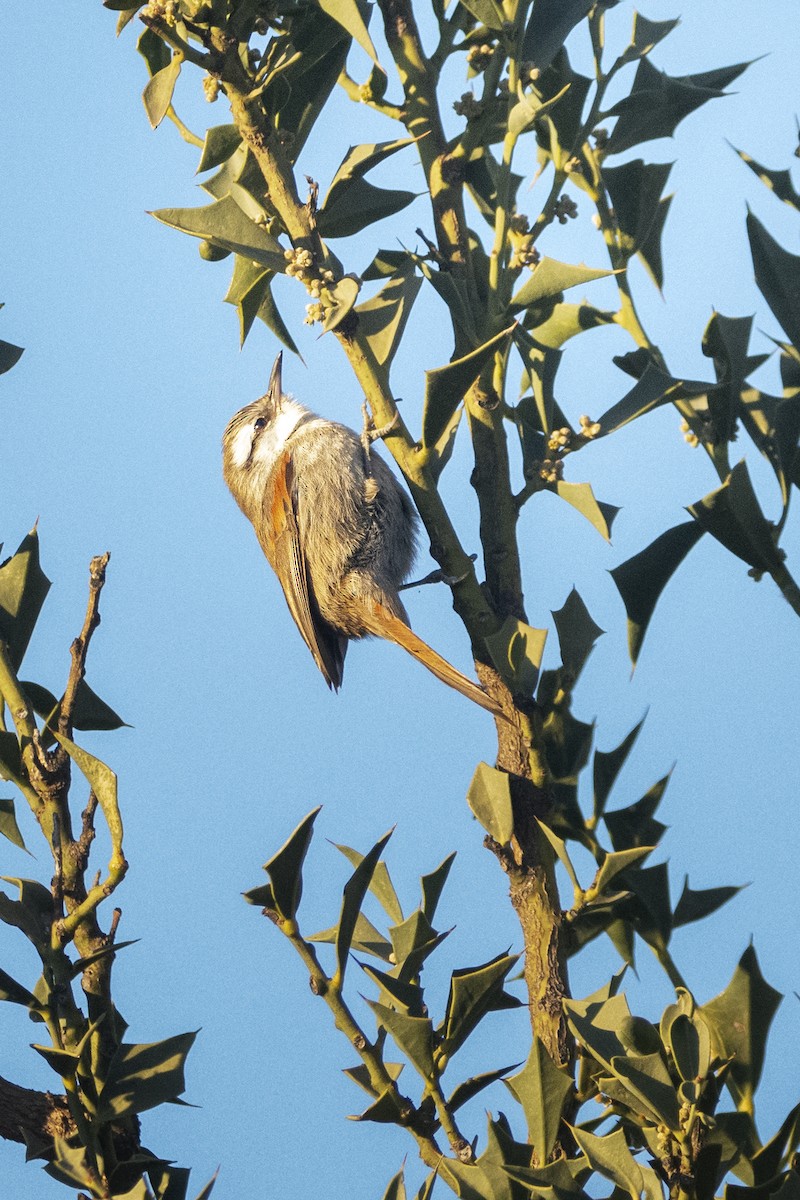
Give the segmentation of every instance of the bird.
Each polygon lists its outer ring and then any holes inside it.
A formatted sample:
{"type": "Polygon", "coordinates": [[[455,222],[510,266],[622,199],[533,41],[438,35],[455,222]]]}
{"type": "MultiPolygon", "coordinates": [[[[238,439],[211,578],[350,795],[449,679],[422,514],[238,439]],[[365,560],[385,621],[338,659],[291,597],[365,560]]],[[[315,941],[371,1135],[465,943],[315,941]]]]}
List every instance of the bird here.
{"type": "Polygon", "coordinates": [[[238,506],[253,526],[257,539],[282,588],[290,612],[327,685],[337,692],[342,683],[345,658],[350,641],[376,635],[401,646],[443,682],[496,716],[504,716],[499,706],[478,684],[466,677],[413,632],[399,593],[414,561],[419,519],[407,493],[367,440],[345,425],[320,417],[282,390],[282,352],[275,359],[266,393],[234,414],[223,433],[223,476],[238,506]]]}

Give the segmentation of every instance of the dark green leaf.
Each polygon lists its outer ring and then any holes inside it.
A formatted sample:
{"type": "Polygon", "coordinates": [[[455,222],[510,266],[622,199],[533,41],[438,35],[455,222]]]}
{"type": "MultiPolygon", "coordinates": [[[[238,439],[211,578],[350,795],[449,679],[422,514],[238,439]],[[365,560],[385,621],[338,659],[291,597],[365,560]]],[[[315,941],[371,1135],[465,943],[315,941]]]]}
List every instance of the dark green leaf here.
{"type": "MultiPolygon", "coordinates": [[[[381,860],[377,863],[368,888],[378,900],[392,922],[399,923],[403,921],[403,913],[385,862],[381,860]]],[[[357,867],[363,862],[364,856],[352,848],[342,844],[333,843],[338,850],[344,855],[353,867],[357,867]]]]}
{"type": "Polygon", "coordinates": [[[154,1044],[121,1044],[112,1061],[98,1100],[98,1120],[109,1121],[143,1111],[179,1097],[185,1090],[184,1063],[197,1035],[193,1032],[174,1036],[154,1044]]]}
{"type": "Polygon", "coordinates": [[[567,708],[559,705],[550,709],[545,718],[544,725],[545,745],[548,763],[554,779],[560,780],[576,779],[588,760],[594,733],[594,725],[577,719],[567,708]]]}
{"type": "Polygon", "coordinates": [[[662,591],[677,568],[705,531],[698,523],[693,521],[676,526],[662,534],[648,547],[610,572],[625,604],[628,621],[628,640],[629,654],[634,668],[637,663],[646,631],[662,591]]]}
{"type": "Polygon", "coordinates": [[[197,174],[203,173],[220,165],[227,160],[242,143],[241,135],[237,127],[233,124],[224,124],[217,126],[210,127],[206,132],[201,158],[197,168],[197,174]]]}
{"type": "Polygon", "coordinates": [[[769,1027],[783,997],[763,979],[754,948],[750,945],[743,955],[726,989],[699,1010],[710,1027],[714,1052],[720,1057],[733,1059],[725,1083],[738,1107],[751,1112],[754,1094],[761,1076],[769,1027]]]}
{"type": "Polygon", "coordinates": [[[520,1064],[516,1063],[471,1078],[458,1085],[447,1100],[449,1111],[454,1112],[487,1087],[503,1078],[511,1071],[516,1069],[520,1064]]]}
{"type": "Polygon", "coordinates": [[[404,1174],[402,1168],[391,1180],[383,1196],[382,1200],[406,1200],[407,1195],[405,1187],[404,1174]]]}
{"type": "Polygon", "coordinates": [[[0,339],[0,374],[7,373],[17,362],[23,353],[23,348],[0,339]]]}
{"type": "Polygon", "coordinates": [[[434,1037],[432,1023],[428,1017],[412,1017],[372,1001],[367,1001],[375,1014],[380,1025],[384,1027],[421,1076],[426,1081],[435,1077],[433,1054],[434,1037]]]}
{"type": "MultiPolygon", "coordinates": [[[[354,1067],[343,1069],[343,1073],[369,1094],[375,1097],[376,1093],[372,1084],[368,1067],[363,1062],[354,1067]]],[[[390,1077],[394,1080],[398,1079],[404,1068],[404,1064],[383,1062],[383,1066],[390,1077]]]]}
{"type": "Polygon", "coordinates": [[[748,211],[747,226],[757,285],[777,320],[793,344],[800,348],[800,257],[789,252],[780,245],[752,213],[748,211]]]}
{"type": "Polygon", "coordinates": [[[635,159],[619,167],[604,167],[603,177],[609,193],[620,232],[620,247],[626,255],[630,256],[639,251],[649,236],[659,211],[662,194],[671,170],[672,163],[645,164],[642,159],[635,159]]]}
{"type": "Polygon", "coordinates": [[[592,619],[584,602],[574,586],[561,609],[552,612],[558,636],[562,662],[574,678],[578,677],[597,640],[604,632],[592,619]]]}
{"type": "Polygon", "coordinates": [[[524,696],[531,696],[535,691],[548,630],[536,629],[510,616],[498,632],[484,639],[495,667],[514,693],[524,696]]]}
{"type": "Polygon", "coordinates": [[[380,1002],[412,1016],[424,1016],[423,989],[417,984],[413,984],[381,971],[365,963],[358,962],[362,969],[377,985],[381,991],[380,1002]]]}
{"type": "Polygon", "coordinates": [[[662,235],[672,202],[672,196],[667,196],[660,201],[649,231],[638,249],[638,255],[655,285],[662,291],[664,282],[664,275],[661,242],[662,235]]]}
{"type": "Polygon", "coordinates": [[[649,359],[646,368],[630,391],[608,410],[599,417],[600,436],[608,435],[633,420],[644,415],[665,404],[683,398],[688,392],[698,394],[705,391],[706,385],[692,385],[669,376],[649,359]]]}
{"type": "Polygon", "coordinates": [[[532,272],[529,278],[512,298],[511,309],[517,311],[528,308],[545,300],[559,296],[567,289],[615,274],[612,270],[590,268],[583,264],[568,264],[544,256],[532,272]]]}
{"type": "MultiPolygon", "coordinates": [[[[128,726],[91,688],[84,679],[80,679],[76,691],[73,712],[73,728],[84,731],[93,730],[111,731],[128,726]]],[[[57,724],[61,704],[48,689],[29,681],[22,681],[21,685],[35,712],[42,717],[49,720],[51,726],[57,724]]]]}
{"type": "Polygon", "coordinates": [[[651,853],[655,847],[651,846],[640,846],[624,850],[607,853],[598,872],[594,885],[598,894],[602,895],[608,888],[619,873],[641,861],[651,853]]]}
{"type": "Polygon", "coordinates": [[[363,858],[344,887],[342,904],[336,936],[337,981],[340,986],[344,979],[346,967],[363,901],[369,888],[380,857],[392,833],[391,829],[372,848],[363,858]]]}
{"type": "Polygon", "coordinates": [[[137,50],[145,60],[150,75],[152,76],[170,64],[172,55],[169,46],[153,31],[148,28],[142,32],[137,42],[137,50]]]}
{"type": "Polygon", "coordinates": [[[404,273],[408,263],[413,262],[413,258],[404,250],[397,251],[389,250],[379,250],[368,267],[361,273],[361,277],[364,282],[379,280],[404,273]]]}
{"type": "Polygon", "coordinates": [[[777,170],[766,168],[744,152],[732,147],[739,156],[768,188],[783,202],[800,211],[800,195],[793,186],[791,175],[788,170],[777,170]]]}
{"type": "Polygon", "coordinates": [[[724,88],[746,69],[748,63],[737,64],[731,67],[684,77],[671,77],[653,67],[647,58],[641,58],[631,92],[612,107],[606,115],[618,118],[608,144],[608,154],[619,153],[641,143],[658,138],[672,136],[680,121],[708,101],[724,95],[724,88]]]}
{"type": "Polygon", "coordinates": [[[407,260],[410,269],[390,278],[376,295],[356,307],[355,311],[358,315],[360,332],[366,339],[379,365],[384,366],[390,364],[400,342],[415,299],[422,284],[422,278],[413,271],[413,265],[407,260]]]}
{"type": "Polygon", "coordinates": [[[72,1187],[84,1187],[91,1192],[96,1176],[90,1171],[87,1161],[85,1148],[81,1146],[73,1147],[64,1139],[57,1137],[52,1142],[53,1158],[44,1168],[46,1172],[58,1181],[72,1187]]]}
{"type": "Polygon", "coordinates": [[[667,863],[661,863],[654,866],[642,868],[631,868],[626,870],[621,883],[634,894],[624,903],[626,914],[632,921],[637,931],[649,944],[657,949],[663,948],[668,944],[672,930],[672,914],[667,863]]]}
{"type": "Polygon", "coordinates": [[[27,1008],[39,1009],[39,1005],[36,997],[4,971],[0,968],[0,1001],[4,1001],[17,1004],[27,1008]]]}
{"type": "Polygon", "coordinates": [[[641,1056],[614,1057],[611,1062],[612,1072],[642,1104],[646,1115],[653,1117],[660,1123],[675,1131],[680,1129],[679,1103],[676,1091],[660,1053],[641,1056]]]}
{"type": "Polygon", "coordinates": [[[452,974],[445,1018],[438,1032],[443,1038],[443,1050],[449,1059],[461,1047],[483,1018],[493,1007],[503,990],[503,984],[509,972],[520,956],[503,954],[478,967],[455,970],[452,974]]]}
{"type": "Polygon", "coordinates": [[[80,1054],[55,1047],[35,1044],[31,1044],[31,1048],[37,1051],[55,1073],[63,1078],[73,1078],[77,1072],[80,1061],[80,1054]]]}
{"type": "Polygon", "coordinates": [[[775,1175],[779,1168],[796,1149],[800,1141],[800,1103],[791,1109],[777,1133],[752,1158],[754,1183],[764,1183],[775,1175]]]}
{"type": "Polygon", "coordinates": [[[561,48],[573,28],[584,19],[592,6],[592,0],[534,0],[531,16],[525,32],[521,56],[540,69],[548,66],[561,48]]]}
{"type": "MultiPolygon", "coordinates": [[[[394,961],[392,944],[379,932],[361,912],[357,920],[351,943],[351,950],[370,954],[386,962],[394,961]]],[[[339,926],[334,926],[308,937],[308,941],[332,944],[336,941],[339,926]]]]}
{"type": "Polygon", "coordinates": [[[668,784],[671,775],[667,775],[660,780],[638,801],[629,807],[604,813],[604,819],[615,851],[643,845],[656,845],[668,827],[656,820],[653,815],[658,807],[668,784]]]}
{"type": "Polygon", "coordinates": [[[522,1071],[507,1081],[507,1085],[519,1101],[525,1114],[530,1141],[540,1164],[547,1161],[554,1147],[558,1134],[564,1103],[573,1086],[572,1074],[555,1063],[538,1037],[535,1037],[526,1063],[522,1071]]]}
{"type": "Polygon", "coordinates": [[[651,21],[640,13],[634,10],[632,37],[629,45],[620,57],[619,65],[627,64],[645,56],[679,24],[679,19],[674,19],[662,21],[651,21]]]}
{"type": "Polygon", "coordinates": [[[773,535],[774,528],[764,516],[752,485],[746,463],[743,459],[732,470],[722,486],[688,508],[701,530],[709,533],[730,551],[758,570],[769,571],[782,569],[783,559],[773,535]]]}
{"type": "Polygon", "coordinates": [[[264,869],[269,875],[276,910],[284,920],[294,921],[302,895],[302,868],[313,834],[313,826],[320,809],[319,805],[304,818],[277,853],[265,864],[264,869]]]}
{"type": "Polygon", "coordinates": [[[421,877],[422,903],[422,912],[429,922],[433,921],[442,891],[456,856],[454,851],[432,872],[421,877]]]}
{"type": "Polygon", "coordinates": [[[510,790],[510,780],[508,774],[481,762],[477,766],[467,793],[469,807],[480,824],[499,845],[507,845],[513,835],[514,824],[510,790]]]}
{"type": "Polygon", "coordinates": [[[248,218],[233,198],[227,196],[209,205],[197,208],[156,210],[151,214],[159,221],[180,231],[213,243],[278,272],[285,270],[286,261],[279,245],[265,230],[248,218]]]}
{"type": "Polygon", "coordinates": [[[686,875],[683,891],[673,914],[673,924],[674,928],[703,919],[713,913],[742,890],[745,885],[739,886],[727,886],[696,890],[690,889],[686,875]]]}
{"type": "Polygon", "coordinates": [[[143,100],[148,119],[152,128],[158,127],[171,105],[175,86],[181,69],[182,58],[175,53],[168,64],[154,74],[148,82],[143,93],[143,100]]]}
{"type": "Polygon", "coordinates": [[[10,842],[23,850],[27,849],[17,823],[15,815],[14,801],[10,798],[6,799],[0,798],[0,835],[6,837],[10,842]]]}
{"type": "Polygon", "coordinates": [[[400,189],[391,190],[377,187],[364,179],[355,177],[346,188],[339,189],[327,199],[324,206],[317,214],[317,226],[321,235],[327,239],[351,236],[385,218],[393,215],[409,205],[417,197],[417,193],[400,189]]]}
{"type": "Polygon", "coordinates": [[[387,1088],[365,1111],[349,1118],[356,1121],[369,1121],[377,1123],[401,1123],[401,1118],[396,1091],[392,1088],[387,1088]]]}
{"type": "Polygon", "coordinates": [[[669,1026],[669,1047],[678,1073],[683,1081],[688,1082],[705,1078],[710,1064],[710,1038],[707,1024],[699,1017],[693,1019],[685,1013],[679,1013],[669,1026]]]}
{"type": "Polygon", "coordinates": [[[15,554],[0,565],[0,637],[7,645],[12,666],[18,671],[50,585],[40,566],[38,533],[35,527],[23,540],[15,554]]]}
{"type": "Polygon", "coordinates": [[[396,963],[403,964],[408,957],[423,947],[428,946],[437,936],[427,917],[421,909],[417,909],[407,918],[393,926],[389,930],[396,963]]]}
{"type": "Polygon", "coordinates": [[[631,730],[617,747],[607,752],[595,751],[593,767],[594,793],[594,814],[596,819],[603,815],[612,788],[637,739],[645,720],[643,719],[631,730]]]}
{"type": "Polygon", "coordinates": [[[426,379],[423,418],[423,445],[430,447],[436,443],[467,392],[496,354],[503,352],[514,329],[512,325],[466,355],[450,362],[446,366],[425,372],[426,379]]]}

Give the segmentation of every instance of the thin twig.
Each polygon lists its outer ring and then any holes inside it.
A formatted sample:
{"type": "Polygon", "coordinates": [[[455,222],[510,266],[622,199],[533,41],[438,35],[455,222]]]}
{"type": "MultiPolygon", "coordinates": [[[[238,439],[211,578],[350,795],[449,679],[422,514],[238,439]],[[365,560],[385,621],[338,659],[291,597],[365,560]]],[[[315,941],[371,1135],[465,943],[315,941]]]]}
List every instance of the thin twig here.
{"type": "Polygon", "coordinates": [[[73,642],[70,650],[72,662],[59,716],[58,730],[61,735],[71,738],[73,729],[73,718],[78,688],[85,675],[85,663],[92,635],[100,622],[99,605],[99,597],[105,582],[105,575],[110,553],[106,552],[91,559],[90,568],[89,595],[86,614],[81,632],[73,642]]]}

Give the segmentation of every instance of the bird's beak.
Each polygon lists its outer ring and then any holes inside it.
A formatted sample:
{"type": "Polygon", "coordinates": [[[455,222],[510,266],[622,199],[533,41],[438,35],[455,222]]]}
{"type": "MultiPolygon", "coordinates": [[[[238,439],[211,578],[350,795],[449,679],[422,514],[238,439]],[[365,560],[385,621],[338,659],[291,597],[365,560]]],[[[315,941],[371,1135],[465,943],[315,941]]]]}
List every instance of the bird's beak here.
{"type": "Polygon", "coordinates": [[[272,369],[267,394],[276,411],[281,407],[282,395],[282,352],[280,352],[275,359],[272,369]]]}

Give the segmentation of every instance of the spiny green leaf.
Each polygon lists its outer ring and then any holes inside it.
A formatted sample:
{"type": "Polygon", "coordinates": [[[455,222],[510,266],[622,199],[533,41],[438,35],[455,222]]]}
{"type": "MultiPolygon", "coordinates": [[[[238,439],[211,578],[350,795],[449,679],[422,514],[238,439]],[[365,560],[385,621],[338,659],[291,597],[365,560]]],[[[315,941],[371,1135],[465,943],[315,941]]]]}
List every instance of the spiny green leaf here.
{"type": "Polygon", "coordinates": [[[628,621],[628,645],[632,666],[636,666],[647,628],[661,594],[673,573],[705,531],[697,522],[692,521],[674,527],[666,531],[645,549],[615,568],[610,572],[624,602],[628,621]]]}
{"type": "Polygon", "coordinates": [[[688,394],[700,395],[704,393],[707,385],[690,384],[685,381],[676,379],[662,371],[652,360],[648,360],[645,369],[632,389],[615,404],[599,417],[600,431],[599,436],[606,436],[630,422],[665,404],[683,398],[688,394]]]}
{"type": "Polygon", "coordinates": [[[751,482],[746,462],[742,459],[732,470],[722,486],[688,508],[701,530],[709,533],[733,553],[758,570],[769,571],[782,569],[783,559],[773,535],[774,527],[765,519],[751,482]]]}
{"type": "Polygon", "coordinates": [[[503,954],[478,967],[455,970],[452,974],[445,1018],[438,1032],[443,1038],[443,1050],[449,1059],[461,1047],[483,1018],[493,1007],[503,989],[503,984],[509,972],[518,960],[518,955],[503,954]]]}
{"type": "Polygon", "coordinates": [[[466,355],[452,361],[443,367],[425,372],[426,382],[423,415],[423,444],[428,448],[436,443],[467,392],[496,354],[503,351],[515,327],[511,326],[466,355]]]}
{"type": "Polygon", "coordinates": [[[493,1070],[471,1078],[458,1085],[447,1100],[449,1111],[454,1112],[491,1084],[502,1079],[511,1071],[516,1069],[522,1064],[516,1063],[505,1067],[493,1070]]]}
{"type": "Polygon", "coordinates": [[[646,57],[640,60],[631,92],[608,111],[607,115],[618,118],[608,144],[608,154],[616,154],[643,142],[672,135],[681,120],[708,101],[724,95],[724,88],[746,69],[749,64],[743,63],[709,72],[683,77],[671,77],[657,70],[646,57]]]}
{"type": "Polygon", "coordinates": [[[44,601],[51,585],[40,566],[38,533],[35,527],[23,540],[15,554],[0,565],[0,638],[7,644],[10,660],[15,670],[19,669],[44,601]]]}
{"type": "Polygon", "coordinates": [[[14,803],[13,799],[0,798],[0,835],[4,836],[13,844],[23,850],[27,850],[16,820],[14,803]]]}
{"type": "Polygon", "coordinates": [[[433,921],[441,894],[456,856],[456,852],[452,852],[434,871],[421,877],[422,905],[422,912],[429,922],[433,921]]]}
{"type": "Polygon", "coordinates": [[[27,1008],[38,1009],[39,1005],[35,996],[0,968],[0,1001],[4,1001],[17,1004],[27,1008]]]}
{"type": "Polygon", "coordinates": [[[794,187],[789,170],[776,170],[765,167],[743,151],[731,146],[746,165],[756,174],[763,184],[773,191],[781,201],[800,211],[800,195],[794,187]]]}
{"type": "MultiPolygon", "coordinates": [[[[377,864],[370,882],[369,889],[381,904],[391,921],[397,924],[403,921],[403,913],[385,862],[381,860],[377,864]]],[[[342,844],[334,843],[332,844],[346,857],[353,867],[358,867],[365,857],[353,848],[342,844]]]]}
{"type": "Polygon", "coordinates": [[[614,274],[613,270],[589,268],[584,264],[567,264],[545,256],[540,261],[529,278],[512,298],[511,305],[512,310],[518,311],[558,296],[565,290],[614,274]]]}
{"type": "Polygon", "coordinates": [[[384,1194],[382,1200],[406,1200],[407,1195],[405,1186],[404,1175],[402,1168],[390,1181],[384,1194]]]}
{"type": "Polygon", "coordinates": [[[617,747],[607,752],[595,750],[593,768],[594,792],[594,814],[597,819],[604,813],[608,798],[619,774],[633,747],[643,726],[645,717],[631,730],[617,747]]]}
{"type": "Polygon", "coordinates": [[[336,938],[337,979],[340,985],[344,979],[347,962],[356,928],[358,917],[367,892],[369,888],[380,857],[392,833],[390,829],[372,848],[359,863],[344,888],[342,903],[336,938]]]}
{"type": "Polygon", "coordinates": [[[535,0],[524,37],[521,57],[532,62],[534,66],[541,69],[548,66],[562,46],[573,28],[586,17],[592,5],[592,0],[535,0]]]}
{"type": "Polygon", "coordinates": [[[619,511],[618,507],[597,501],[589,483],[571,483],[559,479],[552,488],[559,497],[567,502],[585,517],[606,541],[610,541],[611,526],[615,517],[619,511]]]}
{"type": "Polygon", "coordinates": [[[527,1124],[529,1137],[539,1163],[547,1161],[555,1145],[559,1130],[564,1103],[573,1086],[572,1074],[555,1063],[539,1038],[535,1036],[527,1061],[522,1071],[505,1082],[522,1106],[527,1124]]]}
{"type": "Polygon", "coordinates": [[[98,1120],[109,1121],[143,1111],[179,1097],[185,1091],[184,1068],[185,1061],[196,1037],[196,1031],[171,1037],[153,1044],[121,1044],[113,1058],[98,1099],[98,1120]]]}
{"type": "Polygon", "coordinates": [[[668,944],[672,930],[672,914],[667,863],[661,863],[643,868],[630,868],[626,871],[623,882],[633,895],[625,903],[626,913],[634,923],[637,933],[656,949],[661,949],[668,944]]]}
{"type": "Polygon", "coordinates": [[[663,796],[670,778],[669,774],[657,782],[641,799],[634,804],[625,808],[604,813],[604,820],[615,850],[620,850],[639,845],[656,845],[668,827],[655,819],[654,814],[663,796]]]}
{"type": "Polygon", "coordinates": [[[662,21],[651,21],[638,12],[634,10],[631,42],[618,61],[619,66],[632,62],[646,55],[680,23],[679,19],[670,19],[662,21]]]}
{"type": "Polygon", "coordinates": [[[24,351],[21,347],[0,339],[0,374],[7,373],[19,360],[24,351]]]}
{"type": "Polygon", "coordinates": [[[761,1076],[768,1033],[773,1018],[783,995],[769,985],[761,973],[755,950],[750,945],[742,956],[726,989],[699,1010],[710,1027],[714,1053],[721,1057],[733,1059],[725,1082],[738,1108],[751,1112],[754,1094],[761,1076]]]}
{"type": "Polygon", "coordinates": [[[679,1105],[676,1091],[660,1053],[639,1056],[615,1056],[611,1062],[612,1072],[635,1097],[644,1105],[645,1115],[653,1117],[660,1123],[675,1131],[680,1129],[679,1105]]]}
{"type": "Polygon", "coordinates": [[[481,762],[477,766],[467,793],[467,800],[471,810],[481,825],[498,844],[507,845],[513,834],[514,825],[510,789],[510,782],[508,774],[481,762]]]}
{"type": "Polygon", "coordinates": [[[413,984],[381,971],[368,964],[359,962],[362,969],[377,985],[381,991],[380,1002],[412,1016],[424,1016],[423,989],[417,984],[413,984]]]}
{"type": "Polygon", "coordinates": [[[31,1044],[31,1048],[40,1054],[54,1072],[62,1078],[73,1078],[77,1072],[80,1061],[80,1054],[56,1047],[36,1044],[31,1044]]]}
{"type": "Polygon", "coordinates": [[[577,590],[573,587],[561,609],[552,612],[558,636],[562,663],[576,679],[579,675],[597,640],[604,632],[592,619],[585,604],[577,590]]]}
{"type": "MultiPolygon", "coordinates": [[[[351,951],[357,951],[361,953],[368,953],[386,962],[394,961],[392,945],[361,912],[357,919],[351,942],[351,951]]],[[[331,944],[335,943],[338,931],[338,925],[309,936],[307,940],[313,942],[331,944]]]]}
{"type": "MultiPolygon", "coordinates": [[[[86,682],[81,678],[76,689],[72,722],[74,728],[82,731],[97,730],[111,731],[128,726],[116,712],[100,698],[86,682]]],[[[57,724],[62,702],[58,700],[48,689],[29,681],[22,681],[21,685],[35,712],[49,721],[51,727],[57,724]]]]}
{"type": "Polygon", "coordinates": [[[284,844],[265,865],[264,869],[269,875],[276,910],[285,920],[294,921],[302,895],[302,868],[313,834],[313,826],[322,806],[318,806],[303,819],[284,844]]]}
{"type": "Polygon", "coordinates": [[[463,0],[464,8],[475,17],[478,21],[489,29],[499,31],[503,26],[505,18],[502,8],[495,0],[463,0]]]}
{"type": "Polygon", "coordinates": [[[658,212],[662,194],[671,170],[672,163],[646,163],[641,159],[635,159],[619,167],[604,167],[603,175],[613,206],[620,233],[620,246],[627,257],[635,254],[647,240],[658,212]]]}
{"type": "MultiPolygon", "coordinates": [[[[369,1094],[373,1096],[377,1094],[371,1082],[369,1068],[363,1063],[359,1063],[356,1067],[342,1069],[343,1073],[369,1094]]],[[[394,1080],[398,1079],[404,1068],[405,1064],[384,1062],[382,1065],[390,1077],[394,1080]]]]}
{"type": "Polygon", "coordinates": [[[612,311],[599,309],[584,301],[578,304],[564,302],[556,304],[545,319],[533,327],[536,342],[547,348],[558,349],[571,338],[587,330],[613,324],[615,315],[612,311]]]}
{"type": "Polygon", "coordinates": [[[401,1124],[401,1118],[396,1091],[392,1088],[386,1088],[366,1110],[359,1114],[350,1116],[349,1119],[356,1121],[369,1121],[377,1123],[390,1123],[401,1124]]]}
{"type": "Polygon", "coordinates": [[[800,257],[784,249],[772,236],[752,212],[748,211],[747,228],[757,284],[775,317],[793,344],[800,348],[800,257]]]}
{"type": "Polygon", "coordinates": [[[653,846],[639,846],[624,850],[607,853],[597,874],[594,886],[599,894],[603,893],[620,872],[641,861],[651,853],[656,848],[653,846]]]}
{"type": "Polygon", "coordinates": [[[631,1196],[635,1200],[639,1200],[643,1187],[643,1180],[641,1168],[630,1152],[624,1132],[621,1128],[603,1136],[596,1136],[584,1128],[570,1126],[572,1133],[579,1148],[585,1155],[591,1167],[631,1196]]]}
{"type": "Polygon", "coordinates": [[[321,235],[328,239],[351,236],[387,217],[391,216],[405,208],[417,198],[417,193],[400,189],[391,190],[377,187],[365,179],[354,177],[345,188],[339,188],[327,198],[324,206],[317,214],[317,226],[321,235]]]}
{"type": "Polygon", "coordinates": [[[434,1036],[431,1020],[426,1017],[413,1017],[391,1009],[374,1001],[367,1001],[375,1014],[379,1024],[384,1027],[424,1080],[432,1079],[436,1074],[433,1057],[434,1036]]]}
{"type": "Polygon", "coordinates": [[[577,874],[568,852],[565,841],[557,836],[551,828],[537,819],[537,823],[542,833],[565,868],[575,890],[580,892],[580,885],[577,874]]]}
{"type": "Polygon", "coordinates": [[[519,695],[531,696],[535,691],[548,631],[536,629],[510,616],[498,632],[484,639],[495,667],[512,690],[519,695]]]}
{"type": "Polygon", "coordinates": [[[415,273],[412,264],[407,260],[410,269],[390,278],[376,295],[356,307],[355,311],[358,315],[360,331],[367,341],[379,365],[386,366],[390,364],[400,342],[414,302],[422,284],[422,278],[415,273]]]}
{"type": "Polygon", "coordinates": [[[747,885],[735,886],[727,886],[696,890],[689,888],[688,874],[685,878],[683,891],[673,914],[673,926],[677,927],[703,919],[714,912],[740,892],[747,885]]]}

